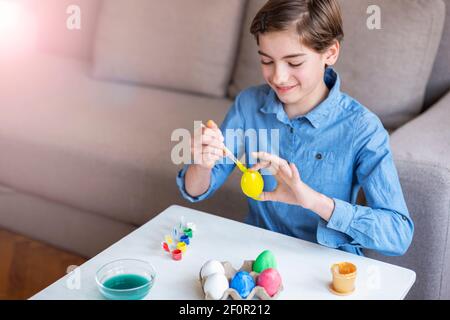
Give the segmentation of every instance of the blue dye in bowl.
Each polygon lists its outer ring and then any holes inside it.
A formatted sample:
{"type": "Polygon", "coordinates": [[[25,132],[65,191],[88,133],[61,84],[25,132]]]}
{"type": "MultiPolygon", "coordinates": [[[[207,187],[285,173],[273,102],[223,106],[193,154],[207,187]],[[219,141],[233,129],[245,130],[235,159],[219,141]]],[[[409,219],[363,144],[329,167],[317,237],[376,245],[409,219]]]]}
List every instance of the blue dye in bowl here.
{"type": "Polygon", "coordinates": [[[103,266],[97,273],[96,280],[99,290],[106,299],[117,300],[139,300],[145,298],[148,294],[154,283],[156,272],[152,265],[144,261],[132,259],[123,259],[114,261],[103,266]]]}

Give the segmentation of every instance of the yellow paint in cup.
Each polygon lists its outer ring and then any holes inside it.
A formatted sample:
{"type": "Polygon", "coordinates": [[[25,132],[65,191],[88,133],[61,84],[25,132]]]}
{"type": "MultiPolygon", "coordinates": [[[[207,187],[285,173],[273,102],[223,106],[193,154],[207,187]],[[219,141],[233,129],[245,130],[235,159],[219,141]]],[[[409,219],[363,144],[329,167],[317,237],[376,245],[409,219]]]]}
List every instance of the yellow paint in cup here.
{"type": "Polygon", "coordinates": [[[186,243],[182,242],[178,242],[176,247],[183,253],[186,251],[187,247],[186,243]]]}

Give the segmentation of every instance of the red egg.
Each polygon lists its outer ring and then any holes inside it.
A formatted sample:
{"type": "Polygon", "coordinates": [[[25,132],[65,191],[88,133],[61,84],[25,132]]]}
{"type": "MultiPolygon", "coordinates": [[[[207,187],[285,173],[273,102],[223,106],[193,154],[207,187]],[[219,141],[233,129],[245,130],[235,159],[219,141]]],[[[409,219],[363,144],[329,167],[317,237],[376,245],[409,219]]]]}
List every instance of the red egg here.
{"type": "Polygon", "coordinates": [[[272,268],[270,268],[265,270],[258,276],[257,281],[257,286],[260,286],[264,288],[269,295],[270,296],[271,296],[275,295],[278,291],[281,284],[281,277],[279,273],[276,269],[272,268]]]}

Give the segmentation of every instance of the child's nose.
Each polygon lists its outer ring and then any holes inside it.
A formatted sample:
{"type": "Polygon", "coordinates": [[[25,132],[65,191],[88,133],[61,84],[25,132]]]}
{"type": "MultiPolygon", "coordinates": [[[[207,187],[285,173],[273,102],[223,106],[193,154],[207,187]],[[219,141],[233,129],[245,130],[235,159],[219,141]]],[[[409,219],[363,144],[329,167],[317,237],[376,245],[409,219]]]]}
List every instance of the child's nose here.
{"type": "Polygon", "coordinates": [[[277,85],[279,85],[286,84],[289,79],[289,73],[285,68],[281,67],[277,67],[275,70],[273,77],[273,83],[277,85]]]}

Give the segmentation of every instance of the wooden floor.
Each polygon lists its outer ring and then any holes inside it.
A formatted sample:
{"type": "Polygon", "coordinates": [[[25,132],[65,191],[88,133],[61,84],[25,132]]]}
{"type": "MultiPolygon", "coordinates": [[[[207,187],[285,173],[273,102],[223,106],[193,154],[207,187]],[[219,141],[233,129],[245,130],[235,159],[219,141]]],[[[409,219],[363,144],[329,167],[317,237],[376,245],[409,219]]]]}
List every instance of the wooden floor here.
{"type": "Polygon", "coordinates": [[[0,299],[27,299],[65,275],[68,267],[72,265],[80,265],[87,260],[83,258],[60,250],[42,243],[11,232],[0,229],[0,299]]]}

